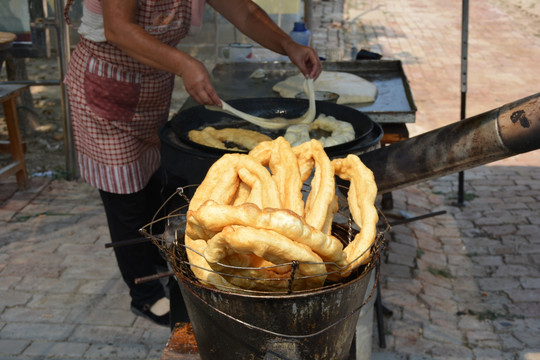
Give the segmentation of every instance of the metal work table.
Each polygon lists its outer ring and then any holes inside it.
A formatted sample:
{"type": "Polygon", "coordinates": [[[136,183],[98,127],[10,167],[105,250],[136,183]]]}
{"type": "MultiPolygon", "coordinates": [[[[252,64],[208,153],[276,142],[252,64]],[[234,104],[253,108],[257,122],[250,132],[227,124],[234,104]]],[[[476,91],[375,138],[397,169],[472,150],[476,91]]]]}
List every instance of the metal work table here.
{"type": "MultiPolygon", "coordinates": [[[[370,81],[377,86],[378,92],[377,98],[373,103],[351,104],[346,105],[363,112],[382,126],[384,134],[381,140],[382,146],[407,139],[409,135],[406,124],[415,122],[415,114],[417,109],[413,99],[409,84],[399,60],[370,60],[368,61],[329,62],[323,62],[323,71],[337,71],[351,73],[370,81]]],[[[289,62],[243,62],[241,63],[220,63],[215,66],[212,72],[212,81],[220,97],[225,100],[273,97],[280,97],[278,93],[272,90],[273,85],[299,72],[296,66],[289,62]],[[249,77],[257,69],[262,69],[266,75],[264,78],[256,79],[249,77]]],[[[182,107],[181,111],[198,104],[189,97],[182,107]]]]}
{"type": "MultiPolygon", "coordinates": [[[[360,104],[346,104],[365,113],[374,121],[381,124],[388,123],[414,123],[416,108],[413,100],[409,85],[401,64],[400,60],[371,60],[369,61],[334,62],[323,62],[323,70],[346,72],[354,74],[372,82],[378,89],[378,94],[375,102],[360,104]]],[[[289,62],[244,62],[240,63],[221,63],[216,65],[212,71],[213,83],[220,97],[225,100],[248,98],[279,97],[278,93],[273,91],[272,87],[277,83],[299,72],[295,65],[289,62]],[[250,78],[251,73],[261,68],[267,76],[259,79],[250,78]]],[[[182,109],[197,105],[191,98],[184,105],[182,109]]]]}

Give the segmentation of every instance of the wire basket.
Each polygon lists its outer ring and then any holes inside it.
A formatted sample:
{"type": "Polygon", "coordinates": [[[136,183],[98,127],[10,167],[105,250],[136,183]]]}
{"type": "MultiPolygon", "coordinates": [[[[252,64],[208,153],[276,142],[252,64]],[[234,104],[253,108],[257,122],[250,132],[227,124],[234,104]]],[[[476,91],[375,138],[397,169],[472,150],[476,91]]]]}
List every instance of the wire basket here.
{"type": "MultiPolygon", "coordinates": [[[[383,214],[379,211],[379,221],[377,235],[371,247],[365,251],[370,251],[369,259],[362,264],[352,269],[346,278],[341,278],[337,281],[331,281],[343,270],[349,267],[350,263],[341,267],[334,263],[323,263],[329,271],[327,273],[308,276],[302,275],[296,271],[301,264],[316,264],[297,261],[282,264],[263,267],[242,267],[219,263],[220,270],[203,268],[190,262],[187,255],[187,249],[198,256],[205,257],[196,250],[185,245],[184,238],[189,200],[186,190],[194,185],[179,187],[165,202],[157,213],[162,213],[163,208],[179,200],[186,204],[176,207],[163,217],[154,219],[140,230],[142,234],[153,242],[160,250],[177,280],[186,280],[212,288],[216,287],[197,278],[193,272],[192,267],[215,273],[227,279],[239,278],[256,282],[267,281],[281,282],[279,287],[269,287],[271,291],[258,288],[252,289],[247,289],[231,286],[227,289],[222,286],[219,289],[232,292],[257,295],[282,295],[304,293],[340,286],[352,280],[368,275],[377,266],[382,252],[386,245],[385,235],[390,227],[383,214]],[[319,277],[325,274],[327,278],[322,287],[311,289],[300,289],[294,285],[313,277],[319,277]],[[279,273],[288,273],[287,278],[264,278],[256,273],[270,270],[279,273]],[[248,272],[253,276],[237,275],[239,269],[244,274],[248,272]],[[161,233],[155,233],[157,229],[166,229],[161,233]]],[[[332,227],[332,235],[341,241],[344,247],[348,245],[360,230],[353,221],[348,210],[346,195],[348,188],[338,184],[336,194],[338,198],[339,209],[335,215],[332,227]]],[[[309,189],[306,185],[302,192],[309,193],[309,189]]]]}

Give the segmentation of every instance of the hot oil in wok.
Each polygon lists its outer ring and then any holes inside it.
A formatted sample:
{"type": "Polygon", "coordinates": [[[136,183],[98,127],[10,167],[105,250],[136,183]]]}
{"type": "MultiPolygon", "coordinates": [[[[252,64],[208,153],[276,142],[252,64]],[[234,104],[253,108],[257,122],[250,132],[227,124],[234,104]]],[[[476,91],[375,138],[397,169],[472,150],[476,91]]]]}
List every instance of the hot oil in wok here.
{"type": "MultiPolygon", "coordinates": [[[[243,120],[225,117],[223,117],[218,121],[213,123],[211,126],[216,129],[233,128],[241,128],[258,132],[268,136],[273,139],[285,135],[286,129],[275,130],[262,128],[256,125],[243,120]]],[[[312,129],[309,133],[311,139],[319,139],[331,136],[331,132],[320,129],[312,129]]],[[[249,152],[250,151],[241,145],[231,141],[224,141],[224,144],[227,149],[233,149],[237,151],[249,152]]],[[[195,129],[198,130],[202,130],[210,125],[203,125],[195,129]]]]}
{"type": "MultiPolygon", "coordinates": [[[[204,124],[196,128],[195,130],[202,130],[209,126],[219,130],[227,128],[239,128],[247,130],[255,131],[270,137],[270,138],[275,139],[280,136],[284,135],[286,129],[277,130],[265,129],[253,124],[246,121],[234,118],[223,117],[218,121],[214,122],[210,125],[204,124]]],[[[224,141],[225,148],[237,151],[247,152],[250,151],[243,146],[234,142],[230,141],[224,141]]]]}
{"type": "Polygon", "coordinates": [[[310,131],[309,134],[312,139],[316,139],[318,140],[324,137],[329,137],[333,134],[331,132],[320,129],[314,129],[310,131]]]}
{"type": "Polygon", "coordinates": [[[231,141],[224,141],[223,143],[226,148],[229,149],[245,152],[247,152],[250,150],[248,149],[247,149],[241,145],[231,141]]]}

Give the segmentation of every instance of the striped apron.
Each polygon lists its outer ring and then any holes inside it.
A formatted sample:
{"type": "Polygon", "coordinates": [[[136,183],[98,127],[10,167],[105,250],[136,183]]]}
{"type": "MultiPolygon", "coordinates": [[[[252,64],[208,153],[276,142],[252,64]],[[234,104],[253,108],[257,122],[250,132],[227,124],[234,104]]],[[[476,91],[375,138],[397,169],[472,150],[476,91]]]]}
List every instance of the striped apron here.
{"type": "MultiPolygon", "coordinates": [[[[93,42],[82,37],[74,51],[64,80],[69,99],[74,137],[80,174],[85,181],[103,191],[120,194],[134,193],[144,188],[150,178],[160,165],[160,158],[158,130],[168,119],[175,74],[157,70],[133,59],[109,42],[93,42]]],[[[149,33],[167,45],[174,47],[186,36],[190,28],[191,12],[191,0],[139,0],[136,18],[137,23],[149,33]]],[[[65,17],[69,24],[68,11],[73,0],[69,0],[66,6],[65,17]]]]}

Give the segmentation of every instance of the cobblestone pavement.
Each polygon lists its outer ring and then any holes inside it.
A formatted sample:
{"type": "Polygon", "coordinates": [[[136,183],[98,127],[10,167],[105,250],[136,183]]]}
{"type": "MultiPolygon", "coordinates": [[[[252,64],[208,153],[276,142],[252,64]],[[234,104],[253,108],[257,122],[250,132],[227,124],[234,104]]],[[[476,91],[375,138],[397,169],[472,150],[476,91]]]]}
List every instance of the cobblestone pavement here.
{"type": "MultiPolygon", "coordinates": [[[[386,348],[380,348],[376,323],[373,327],[372,359],[448,359],[540,359],[540,152],[536,151],[465,171],[466,202],[464,207],[454,206],[458,178],[454,174],[393,192],[394,209],[388,216],[414,216],[445,209],[445,214],[392,228],[381,268],[382,302],[391,313],[384,316],[386,348]]],[[[4,230],[0,237],[0,359],[159,359],[169,334],[167,329],[155,326],[131,313],[126,289],[117,270],[112,251],[104,246],[109,240],[104,216],[97,191],[78,181],[33,178],[26,191],[17,191],[13,178],[0,183],[0,219],[4,230]]],[[[353,44],[402,61],[418,108],[416,123],[408,126],[412,136],[459,120],[460,98],[460,48],[461,2],[441,0],[341,1],[314,1],[314,45],[322,52],[348,61],[353,44]],[[356,16],[358,21],[354,38],[350,21],[356,16]]],[[[538,92],[540,45],[540,29],[527,27],[488,0],[471,2],[470,17],[467,116],[471,116],[538,92]]]]}

